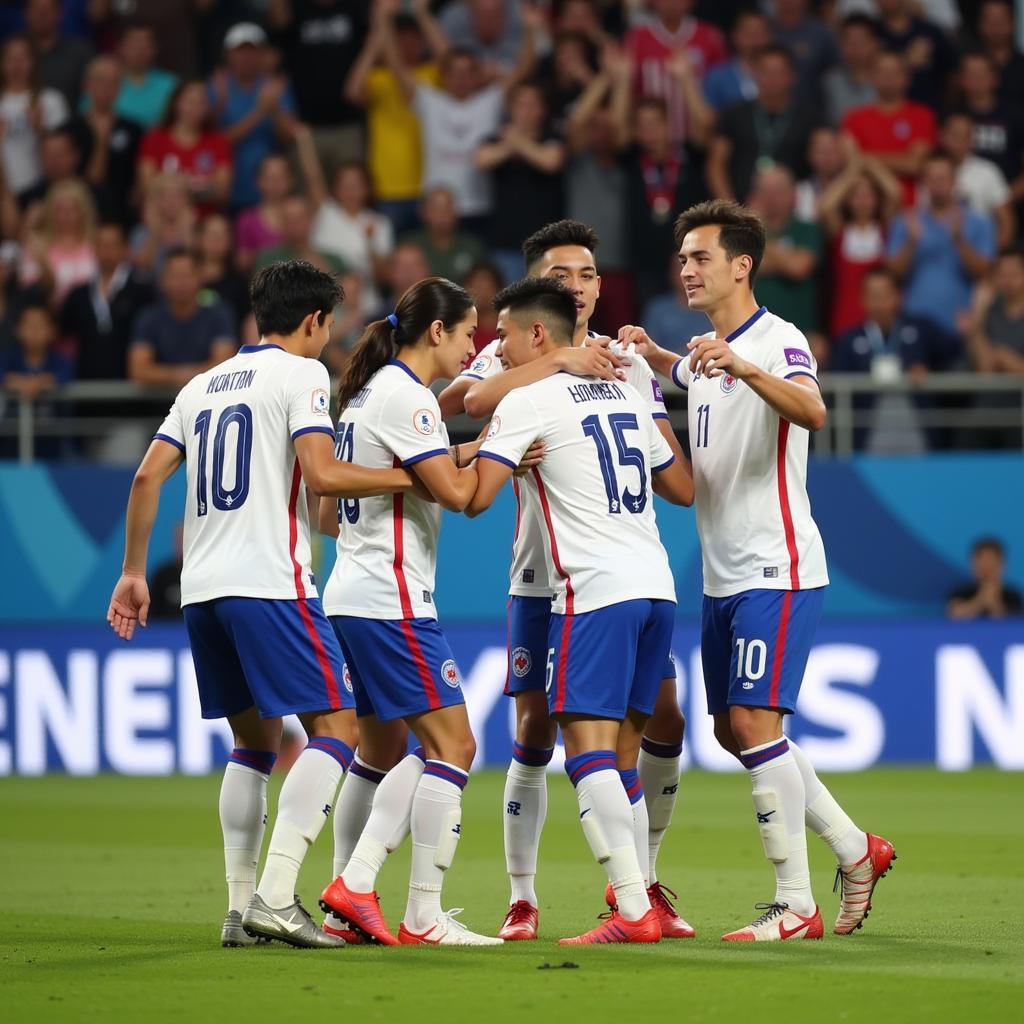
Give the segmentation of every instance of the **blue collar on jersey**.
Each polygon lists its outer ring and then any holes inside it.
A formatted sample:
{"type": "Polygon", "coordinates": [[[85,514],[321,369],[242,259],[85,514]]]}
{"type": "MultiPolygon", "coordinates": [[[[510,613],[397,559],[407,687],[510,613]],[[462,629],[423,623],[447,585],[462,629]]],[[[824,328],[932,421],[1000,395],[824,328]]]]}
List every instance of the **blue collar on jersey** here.
{"type": "Polygon", "coordinates": [[[739,327],[728,335],[724,340],[729,343],[735,340],[755,324],[767,311],[766,306],[761,306],[753,315],[739,327]]]}
{"type": "Polygon", "coordinates": [[[410,376],[413,380],[422,385],[422,382],[418,376],[404,363],[397,359],[393,358],[388,360],[388,365],[392,365],[398,367],[410,376]]]}
{"type": "Polygon", "coordinates": [[[253,345],[244,345],[240,347],[239,352],[245,354],[256,353],[272,349],[283,350],[282,346],[271,343],[253,345]]]}

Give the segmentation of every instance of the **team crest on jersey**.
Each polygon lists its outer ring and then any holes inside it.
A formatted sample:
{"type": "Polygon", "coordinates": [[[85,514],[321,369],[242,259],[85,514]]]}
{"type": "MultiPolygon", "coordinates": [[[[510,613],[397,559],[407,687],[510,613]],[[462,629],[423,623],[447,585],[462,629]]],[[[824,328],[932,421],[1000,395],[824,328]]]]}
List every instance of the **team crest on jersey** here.
{"type": "Polygon", "coordinates": [[[424,408],[415,411],[413,415],[413,423],[414,427],[420,434],[427,435],[434,433],[436,426],[436,419],[434,413],[428,409],[424,408]]]}
{"type": "Polygon", "coordinates": [[[528,649],[522,646],[518,646],[513,651],[511,660],[513,673],[518,678],[524,678],[529,672],[532,665],[532,661],[530,653],[528,649]]]}
{"type": "Polygon", "coordinates": [[[734,391],[738,383],[738,379],[731,374],[725,373],[721,378],[721,389],[723,393],[728,394],[734,391]]]}
{"type": "Polygon", "coordinates": [[[491,421],[489,427],[486,437],[490,439],[497,435],[501,427],[501,422],[500,417],[494,416],[491,421]]]}
{"type": "Polygon", "coordinates": [[[311,394],[311,411],[318,414],[329,415],[329,394],[327,390],[322,388],[314,388],[311,394]]]}
{"type": "Polygon", "coordinates": [[[460,683],[460,676],[454,659],[447,659],[441,666],[441,677],[445,684],[454,689],[459,687],[460,683]]]}
{"type": "Polygon", "coordinates": [[[350,672],[347,663],[343,663],[342,681],[345,688],[349,693],[353,693],[353,686],[350,672]]]}
{"type": "Polygon", "coordinates": [[[481,354],[472,362],[469,368],[469,372],[477,374],[484,374],[488,369],[493,361],[491,355],[481,354]]]}

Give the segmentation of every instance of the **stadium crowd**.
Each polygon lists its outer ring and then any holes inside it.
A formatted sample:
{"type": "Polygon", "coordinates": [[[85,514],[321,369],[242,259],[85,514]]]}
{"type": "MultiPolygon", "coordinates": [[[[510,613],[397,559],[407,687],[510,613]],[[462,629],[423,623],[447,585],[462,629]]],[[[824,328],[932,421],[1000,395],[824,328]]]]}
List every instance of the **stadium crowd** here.
{"type": "MultiPolygon", "coordinates": [[[[757,283],[757,299],[807,333],[822,368],[920,379],[935,370],[1024,374],[1024,56],[1015,49],[1014,8],[1005,0],[841,0],[819,5],[806,0],[555,0],[542,7],[510,0],[136,0],[31,0],[0,8],[0,382],[8,392],[38,400],[70,380],[124,380],[173,388],[255,338],[246,285],[254,269],[281,258],[302,257],[341,276],[346,295],[325,360],[336,374],[365,323],[386,314],[409,284],[434,273],[464,283],[480,304],[479,348],[494,338],[490,298],[524,270],[518,246],[529,233],[563,215],[585,221],[600,235],[601,298],[594,326],[609,332],[635,321],[663,346],[677,348],[710,325],[687,305],[678,281],[671,226],[678,211],[709,196],[744,199],[762,215],[771,238],[757,283]]],[[[1020,440],[995,431],[984,444],[1020,440]]]]}

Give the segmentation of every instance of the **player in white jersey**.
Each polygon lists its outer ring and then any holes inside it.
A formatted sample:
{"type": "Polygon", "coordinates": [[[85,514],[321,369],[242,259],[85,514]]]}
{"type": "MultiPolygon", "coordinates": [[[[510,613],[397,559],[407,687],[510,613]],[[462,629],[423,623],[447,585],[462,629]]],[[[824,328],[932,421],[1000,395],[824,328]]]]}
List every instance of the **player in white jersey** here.
{"type": "Polygon", "coordinates": [[[149,604],[145,557],[162,486],[184,460],[187,474],[181,601],[192,650],[203,718],[228,718],[236,743],[222,782],[220,805],[230,906],[221,937],[223,945],[252,945],[259,936],[310,948],[345,944],[319,930],[293,893],[301,861],[323,825],[357,740],[353,700],[344,687],[340,649],[320,605],[311,569],[308,514],[303,483],[317,494],[352,498],[411,490],[413,479],[403,468],[367,469],[334,461],[327,372],[316,359],[328,339],[335,306],[344,296],[337,281],[302,260],[268,266],[254,277],[250,295],[262,343],[242,347],[235,356],[192,379],[178,395],[135,476],[128,504],[124,568],[111,599],[107,619],[122,638],[131,640],[136,623],[146,626],[149,604]],[[284,782],[263,876],[254,888],[266,817],[266,782],[279,748],[283,714],[298,714],[310,739],[284,782]]]}
{"type": "MultiPolygon", "coordinates": [[[[478,458],[479,487],[466,512],[474,516],[488,507],[536,437],[545,442],[544,460],[522,484],[533,493],[545,527],[545,553],[553,571],[554,594],[545,661],[547,711],[563,732],[567,757],[565,768],[577,790],[584,833],[613,890],[611,917],[598,928],[563,943],[656,942],[662,937],[658,911],[650,903],[642,865],[647,858],[647,830],[638,828],[616,756],[616,747],[637,747],[660,690],[664,655],[670,644],[675,614],[675,591],[667,556],[657,533],[651,490],[681,505],[693,502],[693,481],[658,430],[643,397],[628,384],[560,373],[511,392],[499,403],[478,458]]],[[[572,341],[577,313],[572,294],[557,281],[529,277],[505,289],[496,299],[501,358],[511,367],[526,365],[572,341]]]]}
{"type": "MultiPolygon", "coordinates": [[[[552,757],[556,731],[546,709],[543,668],[552,588],[546,572],[543,519],[530,490],[513,483],[519,511],[513,548],[507,619],[509,663],[505,690],[516,702],[516,735],[503,798],[506,863],[511,885],[510,906],[500,934],[507,939],[536,939],[538,922],[538,900],[535,889],[538,847],[547,807],[546,768],[552,757]]],[[[474,417],[490,416],[501,399],[515,388],[543,379],[561,370],[625,379],[643,396],[660,432],[681,462],[684,457],[669,423],[659,383],[645,361],[628,347],[594,338],[588,326],[601,290],[594,253],[600,242],[595,232],[580,221],[562,220],[540,229],[523,243],[524,258],[529,275],[557,280],[572,291],[577,315],[572,348],[556,348],[545,356],[513,368],[504,367],[495,342],[486,347],[439,399],[443,413],[465,410],[474,417]]],[[[684,721],[677,697],[675,666],[667,651],[658,701],[643,738],[624,736],[619,746],[620,766],[641,830],[647,830],[649,850],[645,866],[650,898],[658,912],[664,938],[690,938],[696,932],[675,910],[670,899],[676,895],[657,880],[656,859],[674,810],[679,781],[684,721]]]]}
{"type": "MultiPolygon", "coordinates": [[[[436,380],[454,377],[472,351],[478,316],[468,292],[446,279],[429,277],[404,292],[392,315],[367,327],[346,368],[339,395],[338,456],[367,466],[409,466],[425,492],[330,505],[338,528],[338,560],[325,590],[324,605],[340,642],[355,694],[360,726],[360,765],[380,777],[364,829],[344,867],[323,893],[321,907],[366,937],[384,944],[493,945],[503,940],[475,934],[442,910],[441,891],[445,871],[451,864],[461,830],[461,796],[476,749],[452,652],[436,620],[433,593],[441,508],[461,512],[477,488],[477,470],[457,466],[464,455],[472,459],[479,444],[458,447],[452,459],[437,402],[429,387],[436,380]],[[374,887],[379,868],[411,827],[413,851],[408,903],[396,937],[385,923],[374,887]],[[407,724],[423,747],[394,767],[404,747],[407,724]]],[[[337,930],[337,923],[329,918],[324,930],[337,930]]]]}
{"type": "Polygon", "coordinates": [[[816,363],[802,332],[755,302],[752,284],[766,246],[765,228],[755,213],[735,203],[714,200],[694,207],[679,216],[674,230],[689,307],[706,312],[715,330],[689,342],[690,355],[682,359],[654,345],[638,327],[623,328],[620,337],[643,348],[653,365],[688,390],[689,428],[704,574],[701,653],[709,711],[714,717],[716,738],[750,770],[756,815],[764,850],[776,869],[776,895],[754,922],[722,937],[730,941],[774,941],[793,938],[822,938],[824,926],[810,888],[804,822],[836,852],[842,896],[834,931],[843,935],[860,926],[870,908],[873,889],[896,856],[889,841],[859,830],[821,783],[806,756],[783,732],[784,715],[793,713],[828,581],[823,545],[812,516],[805,484],[809,431],[820,429],[827,415],[816,380],[816,363]]]}

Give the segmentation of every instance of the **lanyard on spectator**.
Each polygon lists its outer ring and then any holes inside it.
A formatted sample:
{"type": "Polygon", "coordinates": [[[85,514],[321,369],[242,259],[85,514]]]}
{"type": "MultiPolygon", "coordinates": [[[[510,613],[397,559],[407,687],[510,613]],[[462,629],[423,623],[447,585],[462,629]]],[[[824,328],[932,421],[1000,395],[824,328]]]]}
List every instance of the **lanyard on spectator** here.
{"type": "Polygon", "coordinates": [[[773,118],[766,114],[760,106],[755,104],[752,111],[754,126],[758,141],[758,163],[767,160],[772,161],[776,154],[776,150],[789,126],[791,115],[789,111],[777,115],[773,118]]]}
{"type": "Polygon", "coordinates": [[[673,153],[661,165],[657,164],[646,154],[641,154],[641,168],[645,187],[646,199],[654,220],[658,223],[663,223],[670,217],[674,204],[677,184],[682,163],[678,153],[673,153]]]}

